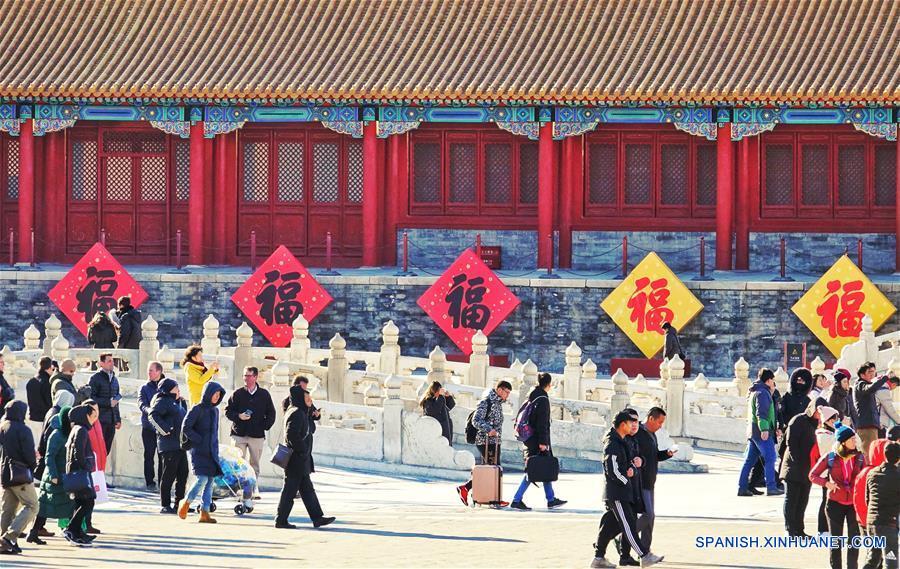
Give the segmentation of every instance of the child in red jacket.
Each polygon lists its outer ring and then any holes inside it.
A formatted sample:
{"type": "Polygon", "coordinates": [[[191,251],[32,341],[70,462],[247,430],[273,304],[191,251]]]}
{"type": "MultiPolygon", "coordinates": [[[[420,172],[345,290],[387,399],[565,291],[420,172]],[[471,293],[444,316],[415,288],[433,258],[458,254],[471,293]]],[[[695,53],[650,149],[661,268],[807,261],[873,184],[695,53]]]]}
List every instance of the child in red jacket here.
{"type": "MultiPolygon", "coordinates": [[[[837,442],[834,450],[821,457],[809,474],[810,481],[828,489],[828,501],[826,505],[826,515],[831,537],[843,536],[843,526],[846,521],[848,540],[859,535],[860,531],[853,506],[853,492],[854,484],[864,465],[864,459],[857,447],[856,434],[852,428],[836,423],[835,437],[837,442]]],[[[849,547],[847,555],[847,566],[852,569],[857,568],[859,549],[849,547]]],[[[830,551],[832,569],[841,569],[841,548],[835,548],[830,551]]]]}

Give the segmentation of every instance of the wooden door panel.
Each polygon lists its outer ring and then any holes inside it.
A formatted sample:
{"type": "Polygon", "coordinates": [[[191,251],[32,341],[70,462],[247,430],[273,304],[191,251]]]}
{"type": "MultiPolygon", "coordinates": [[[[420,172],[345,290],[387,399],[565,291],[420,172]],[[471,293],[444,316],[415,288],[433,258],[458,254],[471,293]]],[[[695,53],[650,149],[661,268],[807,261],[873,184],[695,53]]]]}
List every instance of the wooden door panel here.
{"type": "Polygon", "coordinates": [[[96,206],[88,203],[89,209],[79,205],[71,204],[67,218],[67,253],[76,254],[81,253],[85,251],[98,240],[99,229],[98,226],[98,216],[96,212],[96,206]]]}
{"type": "Polygon", "coordinates": [[[354,256],[361,256],[362,252],[363,230],[363,217],[360,209],[347,207],[343,213],[340,246],[341,253],[345,255],[354,256]]]}
{"type": "Polygon", "coordinates": [[[272,230],[271,217],[267,211],[266,213],[244,213],[241,217],[238,226],[238,253],[241,255],[250,255],[251,251],[250,240],[252,231],[256,231],[256,250],[257,256],[266,255],[272,253],[272,230]]]}
{"type": "Polygon", "coordinates": [[[146,255],[161,256],[166,255],[166,246],[168,235],[167,213],[165,206],[154,205],[150,206],[144,205],[139,208],[140,213],[137,218],[137,254],[142,256],[146,255]]]}
{"type": "Polygon", "coordinates": [[[280,211],[287,208],[281,208],[276,211],[273,221],[273,245],[277,246],[282,244],[289,248],[295,256],[306,255],[306,223],[305,216],[302,211],[280,211]]]}
{"type": "Polygon", "coordinates": [[[307,227],[307,236],[308,242],[307,255],[312,256],[318,256],[325,255],[326,251],[326,244],[327,232],[331,231],[333,240],[333,254],[338,252],[337,244],[340,240],[341,220],[341,213],[332,211],[326,212],[319,212],[311,213],[307,227]]]}

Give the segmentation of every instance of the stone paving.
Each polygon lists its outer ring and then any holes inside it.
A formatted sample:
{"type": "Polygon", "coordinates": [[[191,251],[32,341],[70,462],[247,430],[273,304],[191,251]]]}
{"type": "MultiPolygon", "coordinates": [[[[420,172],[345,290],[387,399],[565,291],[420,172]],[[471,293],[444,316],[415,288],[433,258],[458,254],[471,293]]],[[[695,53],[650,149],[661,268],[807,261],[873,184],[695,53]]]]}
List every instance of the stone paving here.
{"type": "MultiPolygon", "coordinates": [[[[301,527],[296,530],[275,530],[271,524],[278,493],[266,491],[252,514],[239,518],[231,511],[234,502],[220,502],[215,527],[157,514],[158,506],[151,496],[139,492],[115,491],[111,502],[99,506],[94,523],[104,531],[93,548],[77,549],[55,536],[43,548],[22,543],[27,548],[23,556],[0,558],[0,567],[113,567],[139,563],[148,567],[516,567],[577,568],[589,566],[601,508],[602,474],[563,474],[557,486],[559,496],[570,501],[562,510],[546,511],[541,489],[530,488],[525,502],[537,509],[531,512],[464,508],[457,498],[452,483],[399,478],[325,469],[313,476],[326,513],[339,517],[333,527],[313,530],[298,499],[292,521],[301,527]]],[[[781,497],[736,498],[735,481],[739,458],[736,454],[700,452],[696,459],[710,465],[710,474],[662,474],[657,486],[658,518],[653,550],[667,557],[660,567],[715,567],[801,569],[827,566],[827,550],[775,549],[696,549],[696,536],[760,536],[782,536],[781,497]]],[[[520,479],[512,472],[505,479],[504,496],[510,498],[520,479]]],[[[807,513],[807,530],[814,529],[817,503],[814,497],[807,513]]]]}

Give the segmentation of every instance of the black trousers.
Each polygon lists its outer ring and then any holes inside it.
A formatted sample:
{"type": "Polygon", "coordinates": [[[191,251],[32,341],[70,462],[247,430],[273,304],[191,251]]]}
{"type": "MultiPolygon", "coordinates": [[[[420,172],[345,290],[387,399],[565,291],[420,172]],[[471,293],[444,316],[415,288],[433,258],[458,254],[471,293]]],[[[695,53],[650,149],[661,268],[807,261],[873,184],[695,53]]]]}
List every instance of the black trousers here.
{"type": "Polygon", "coordinates": [[[878,525],[879,526],[869,525],[868,530],[869,535],[881,537],[885,537],[885,545],[884,549],[878,548],[871,548],[868,553],[866,561],[863,569],[881,569],[883,562],[885,569],[898,569],[898,528],[896,527],[878,525]]]}
{"type": "MultiPolygon", "coordinates": [[[[847,527],[847,536],[849,540],[861,533],[857,521],[855,511],[852,505],[844,505],[830,499],[826,505],[826,514],[828,521],[831,536],[839,536],[843,535],[843,528],[845,520],[847,527]]],[[[841,569],[842,565],[842,556],[840,548],[830,549],[830,563],[831,569],[841,569]]],[[[847,569],[857,569],[859,550],[855,548],[847,548],[847,569]]]]}
{"type": "MultiPolygon", "coordinates": [[[[475,446],[478,452],[476,459],[478,464],[500,464],[500,458],[501,452],[500,445],[486,445],[480,444],[475,446]]],[[[472,481],[470,478],[465,484],[465,486],[468,490],[472,490],[472,481]]]]}
{"type": "Polygon", "coordinates": [[[277,510],[276,523],[287,523],[289,519],[298,491],[306,509],[310,519],[314,521],[324,516],[310,477],[309,472],[305,472],[301,475],[296,475],[290,474],[286,475],[277,510]]]}
{"type": "Polygon", "coordinates": [[[74,512],[68,527],[74,535],[82,535],[84,532],[82,526],[85,520],[89,520],[94,507],[95,499],[91,498],[78,497],[76,496],[74,500],[75,506],[74,512]]]}
{"type": "Polygon", "coordinates": [[[601,519],[597,540],[595,544],[595,557],[605,557],[606,550],[610,541],[621,532],[624,538],[639,557],[644,557],[648,550],[638,537],[637,526],[637,517],[631,503],[619,501],[606,501],[607,510],[601,519]]]}
{"type": "Polygon", "coordinates": [[[113,422],[108,423],[104,422],[101,422],[101,427],[103,435],[107,453],[108,454],[110,453],[114,437],[116,432],[115,423],[113,422]]]}
{"type": "Polygon", "coordinates": [[[180,502],[185,496],[186,484],[188,476],[188,461],[186,451],[179,450],[160,452],[160,495],[162,507],[177,507],[180,502]],[[175,486],[175,501],[173,506],[171,493],[173,482],[175,486]]]}
{"type": "Polygon", "coordinates": [[[785,480],[786,491],[783,511],[785,522],[785,528],[789,536],[799,536],[805,534],[804,516],[806,508],[808,504],[811,487],[811,482],[802,482],[785,480]]]}
{"type": "Polygon", "coordinates": [[[817,529],[820,534],[828,531],[828,524],[827,517],[825,512],[825,508],[827,503],[827,488],[822,487],[822,497],[818,513],[818,525],[817,529]]]}
{"type": "Polygon", "coordinates": [[[155,429],[142,427],[142,438],[144,453],[144,471],[145,481],[148,486],[155,481],[156,464],[157,460],[160,464],[159,468],[161,473],[161,456],[157,456],[157,434],[155,429]]]}

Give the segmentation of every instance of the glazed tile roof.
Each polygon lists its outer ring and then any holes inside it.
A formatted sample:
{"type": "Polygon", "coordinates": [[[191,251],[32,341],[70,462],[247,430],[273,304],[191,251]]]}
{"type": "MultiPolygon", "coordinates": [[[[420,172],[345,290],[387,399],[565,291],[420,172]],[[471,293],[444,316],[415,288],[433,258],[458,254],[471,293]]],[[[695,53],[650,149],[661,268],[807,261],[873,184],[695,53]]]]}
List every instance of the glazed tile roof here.
{"type": "Polygon", "coordinates": [[[900,0],[304,0],[0,0],[0,98],[37,98],[296,99],[343,101],[589,102],[772,103],[900,103],[900,0]]]}

